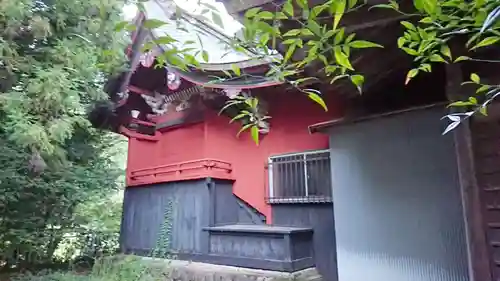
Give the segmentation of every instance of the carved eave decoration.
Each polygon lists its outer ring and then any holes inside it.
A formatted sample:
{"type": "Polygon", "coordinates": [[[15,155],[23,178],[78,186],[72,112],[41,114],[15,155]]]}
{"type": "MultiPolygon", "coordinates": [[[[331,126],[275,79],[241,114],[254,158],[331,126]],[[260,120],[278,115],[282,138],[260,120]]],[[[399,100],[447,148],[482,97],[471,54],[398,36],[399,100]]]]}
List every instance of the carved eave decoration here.
{"type": "MultiPolygon", "coordinates": [[[[178,112],[193,112],[200,106],[199,101],[204,101],[205,105],[217,110],[223,107],[227,100],[239,95],[248,95],[251,89],[255,89],[282,84],[264,76],[269,69],[271,58],[265,59],[257,58],[235,53],[228,56],[216,53],[220,47],[213,43],[209,53],[214,55],[212,60],[202,64],[200,69],[192,69],[188,71],[183,71],[172,66],[157,67],[158,63],[157,56],[168,50],[162,45],[155,46],[145,53],[141,52],[143,44],[166,33],[175,38],[181,38],[187,40],[195,38],[185,38],[186,34],[181,34],[175,29],[176,23],[172,22],[166,26],[167,30],[149,30],[142,27],[145,19],[158,19],[166,22],[171,21],[171,11],[175,9],[170,1],[161,1],[151,0],[144,3],[146,13],[140,13],[136,20],[137,29],[132,35],[132,44],[128,50],[131,70],[111,79],[107,90],[114,104],[108,107],[114,123],[113,130],[117,132],[120,123],[125,128],[120,131],[135,130],[155,137],[156,131],[163,126],[157,123],[166,114],[178,112]],[[226,76],[225,72],[232,69],[234,63],[242,70],[242,76],[227,79],[220,78],[226,76]]],[[[189,17],[180,20],[190,26],[189,30],[197,32],[204,42],[221,42],[225,35],[207,25],[199,27],[200,21],[189,17]]],[[[264,121],[260,126],[262,133],[267,133],[270,125],[264,121]]]]}

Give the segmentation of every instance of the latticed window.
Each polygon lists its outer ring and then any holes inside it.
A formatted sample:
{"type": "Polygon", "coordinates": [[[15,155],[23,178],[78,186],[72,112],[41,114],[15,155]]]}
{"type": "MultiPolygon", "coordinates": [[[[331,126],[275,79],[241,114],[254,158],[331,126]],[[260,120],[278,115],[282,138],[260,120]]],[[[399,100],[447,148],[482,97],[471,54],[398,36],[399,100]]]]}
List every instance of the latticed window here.
{"type": "Polygon", "coordinates": [[[323,150],[319,151],[314,151],[274,156],[270,157],[268,170],[269,174],[269,187],[268,202],[273,203],[297,203],[320,202],[331,202],[332,198],[330,162],[330,154],[328,150],[323,150]]]}

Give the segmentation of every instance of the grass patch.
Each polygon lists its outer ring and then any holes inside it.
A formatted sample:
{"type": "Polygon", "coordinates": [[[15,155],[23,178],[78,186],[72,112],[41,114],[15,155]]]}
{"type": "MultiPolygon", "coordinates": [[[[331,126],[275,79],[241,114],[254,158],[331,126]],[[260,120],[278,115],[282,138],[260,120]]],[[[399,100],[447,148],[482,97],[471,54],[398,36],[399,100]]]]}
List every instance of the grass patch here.
{"type": "Polygon", "coordinates": [[[162,267],[147,265],[148,263],[139,257],[133,256],[116,256],[103,258],[97,261],[91,270],[83,271],[79,270],[59,271],[53,271],[47,270],[34,273],[26,273],[4,276],[0,281],[147,281],[170,280],[169,275],[168,266],[162,267]]]}

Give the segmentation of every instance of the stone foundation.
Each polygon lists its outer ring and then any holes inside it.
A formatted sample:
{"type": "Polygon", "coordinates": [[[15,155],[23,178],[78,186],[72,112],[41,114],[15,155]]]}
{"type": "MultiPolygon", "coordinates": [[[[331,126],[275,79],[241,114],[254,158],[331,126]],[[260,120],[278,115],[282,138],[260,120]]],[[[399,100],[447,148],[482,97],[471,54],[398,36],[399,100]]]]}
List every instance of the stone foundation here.
{"type": "Polygon", "coordinates": [[[321,277],[315,268],[310,268],[292,273],[279,272],[244,268],[203,263],[175,260],[171,260],[152,258],[140,258],[144,261],[151,267],[155,269],[161,269],[171,280],[180,281],[285,281],[289,280],[300,281],[322,281],[321,277]]]}

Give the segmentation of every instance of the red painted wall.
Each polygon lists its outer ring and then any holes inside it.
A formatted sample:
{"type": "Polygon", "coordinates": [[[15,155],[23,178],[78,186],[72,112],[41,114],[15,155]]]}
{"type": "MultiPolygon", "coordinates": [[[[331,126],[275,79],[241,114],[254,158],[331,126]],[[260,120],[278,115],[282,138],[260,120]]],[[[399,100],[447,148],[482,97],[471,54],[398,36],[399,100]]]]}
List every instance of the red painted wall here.
{"type": "Polygon", "coordinates": [[[127,172],[143,168],[158,165],[157,160],[160,160],[153,156],[157,153],[158,146],[156,142],[142,140],[135,138],[129,137],[128,142],[127,172]],[[151,155],[148,157],[143,157],[146,155],[151,155]]]}
{"type": "Polygon", "coordinates": [[[206,112],[206,122],[178,128],[163,133],[158,142],[148,142],[136,140],[130,142],[128,166],[129,170],[145,168],[207,158],[220,160],[231,163],[232,167],[231,177],[235,179],[234,188],[235,194],[265,215],[270,220],[270,208],[265,202],[267,186],[267,171],[266,166],[269,156],[286,153],[328,148],[328,137],[323,134],[309,134],[308,129],[309,125],[341,116],[340,112],[334,101],[328,101],[329,112],[325,112],[320,106],[303,95],[286,92],[267,93],[265,98],[269,105],[269,111],[271,127],[270,134],[264,135],[258,147],[251,139],[248,133],[242,133],[238,139],[236,135],[241,127],[239,124],[229,124],[229,118],[220,116],[215,112],[206,112]]]}
{"type": "Polygon", "coordinates": [[[324,134],[309,134],[308,126],[315,123],[335,118],[340,116],[339,111],[335,106],[335,102],[328,102],[329,111],[325,112],[319,105],[300,94],[282,93],[275,93],[265,98],[269,103],[269,111],[271,127],[268,135],[264,136],[259,145],[255,144],[248,133],[241,134],[239,138],[235,137],[241,126],[238,124],[228,124],[229,118],[222,117],[215,114],[210,115],[206,121],[208,132],[208,138],[205,145],[209,157],[215,157],[231,163],[233,167],[233,175],[236,180],[234,184],[233,191],[236,195],[264,214],[270,221],[270,206],[265,203],[267,188],[267,171],[266,166],[269,156],[273,155],[310,150],[328,148],[328,136],[324,134]]]}

